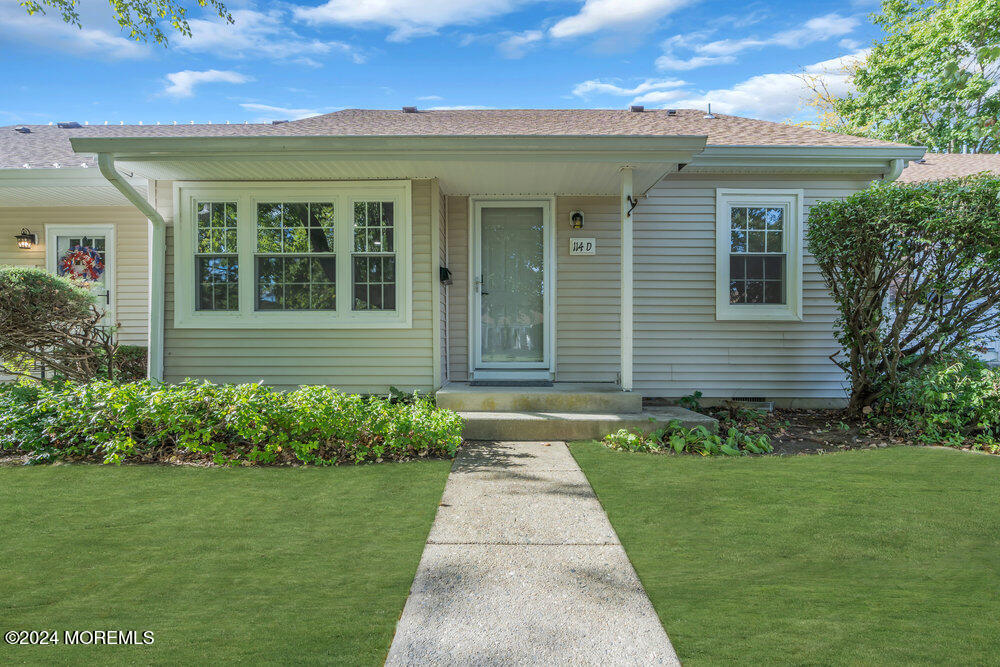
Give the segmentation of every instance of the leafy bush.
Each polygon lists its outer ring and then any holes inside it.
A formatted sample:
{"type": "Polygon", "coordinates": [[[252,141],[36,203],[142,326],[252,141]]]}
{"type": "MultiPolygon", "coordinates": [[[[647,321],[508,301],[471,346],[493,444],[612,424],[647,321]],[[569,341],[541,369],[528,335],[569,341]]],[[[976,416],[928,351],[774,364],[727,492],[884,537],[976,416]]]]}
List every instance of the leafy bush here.
{"type": "Polygon", "coordinates": [[[875,421],[892,430],[923,443],[959,446],[966,445],[1000,454],[1000,368],[992,368],[970,355],[959,355],[904,374],[899,386],[891,393],[873,416],[875,421]]]}
{"type": "Polygon", "coordinates": [[[147,350],[146,346],[124,345],[119,345],[114,354],[115,380],[121,382],[132,382],[144,380],[147,376],[147,350]]]}
{"type": "Polygon", "coordinates": [[[693,453],[709,456],[721,455],[730,456],[770,453],[773,449],[768,436],[764,434],[752,435],[744,433],[735,428],[730,428],[724,436],[712,433],[702,425],[691,428],[683,427],[679,420],[671,420],[665,427],[647,435],[632,432],[622,429],[605,437],[603,443],[611,449],[636,452],[673,453],[693,453]]]}
{"type": "Polygon", "coordinates": [[[113,377],[115,369],[105,361],[114,356],[117,346],[114,340],[114,329],[102,323],[103,312],[94,304],[94,298],[85,285],[52,274],[39,268],[0,266],[0,370],[13,375],[33,376],[35,368],[42,367],[70,380],[85,381],[101,376],[113,377]]]}
{"type": "Polygon", "coordinates": [[[851,384],[851,412],[856,413],[876,403],[899,385],[901,374],[909,368],[918,369],[953,351],[966,347],[983,334],[996,330],[1000,321],[1000,177],[986,175],[955,180],[905,185],[878,184],[843,199],[818,203],[811,208],[806,236],[809,251],[814,255],[837,306],[836,336],[844,352],[835,361],[848,374],[851,384]]]}
{"type": "Polygon", "coordinates": [[[256,384],[220,385],[189,380],[177,385],[159,385],[146,381],[124,384],[102,381],[87,383],[24,387],[15,385],[0,386],[0,449],[26,451],[38,460],[94,460],[106,463],[167,460],[210,460],[219,464],[292,463],[313,464],[362,463],[430,456],[453,456],[461,442],[462,419],[455,413],[437,408],[426,398],[407,403],[392,403],[382,398],[342,394],[327,387],[313,386],[286,393],[256,384]]]}

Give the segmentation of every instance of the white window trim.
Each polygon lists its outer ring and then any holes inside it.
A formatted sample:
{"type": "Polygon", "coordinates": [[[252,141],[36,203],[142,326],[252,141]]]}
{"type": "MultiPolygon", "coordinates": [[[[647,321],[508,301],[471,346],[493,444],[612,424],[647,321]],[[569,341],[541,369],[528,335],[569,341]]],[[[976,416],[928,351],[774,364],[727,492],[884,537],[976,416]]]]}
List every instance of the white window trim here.
{"type": "Polygon", "coordinates": [[[399,329],[412,327],[412,201],[410,181],[369,181],[357,182],[337,181],[308,183],[296,182],[175,182],[174,187],[175,222],[174,227],[174,326],[178,328],[272,329],[277,328],[312,329],[399,329]],[[335,251],[337,266],[337,309],[333,311],[258,311],[254,310],[256,233],[256,203],[273,201],[318,202],[333,201],[335,208],[335,251]],[[393,202],[397,267],[397,299],[395,311],[355,311],[351,309],[352,297],[353,201],[374,199],[393,202]],[[237,201],[239,273],[239,311],[196,311],[196,288],[194,270],[196,243],[196,201],[237,201]]]}
{"type": "Polygon", "coordinates": [[[802,223],[804,216],[804,191],[800,189],[738,189],[718,188],[716,195],[716,320],[754,321],[802,321],[802,223]],[[787,247],[786,278],[786,304],[730,304],[729,286],[730,280],[730,206],[786,206],[788,213],[785,232],[787,247]]]}
{"type": "Polygon", "coordinates": [[[110,292],[110,297],[105,321],[117,325],[117,308],[118,294],[116,276],[117,253],[116,230],[114,224],[96,224],[75,223],[71,224],[48,224],[44,226],[45,232],[46,270],[51,273],[57,273],[57,236],[105,236],[105,256],[111,260],[106,262],[104,277],[106,289],[110,292]]]}

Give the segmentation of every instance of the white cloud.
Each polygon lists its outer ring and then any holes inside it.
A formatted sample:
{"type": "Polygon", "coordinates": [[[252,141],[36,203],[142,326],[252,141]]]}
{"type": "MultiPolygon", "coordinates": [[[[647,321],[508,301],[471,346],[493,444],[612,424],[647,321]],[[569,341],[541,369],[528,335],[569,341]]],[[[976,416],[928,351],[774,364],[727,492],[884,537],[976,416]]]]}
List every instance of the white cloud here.
{"type": "Polygon", "coordinates": [[[57,10],[48,7],[48,14],[29,16],[23,8],[11,2],[0,3],[0,23],[3,27],[3,38],[24,40],[58,51],[78,55],[116,60],[145,58],[150,55],[151,49],[148,45],[139,43],[117,34],[117,26],[108,25],[108,30],[101,27],[108,22],[95,15],[91,6],[79,8],[83,25],[88,26],[81,29],[63,22],[57,10]]]}
{"type": "Polygon", "coordinates": [[[853,39],[846,38],[838,41],[838,46],[846,50],[855,50],[860,46],[861,42],[853,39]]]}
{"type": "Polygon", "coordinates": [[[419,101],[439,101],[443,99],[443,97],[436,95],[426,95],[424,96],[420,96],[416,98],[419,101]]]}
{"type": "Polygon", "coordinates": [[[194,19],[189,20],[192,32],[191,38],[179,38],[175,43],[178,49],[229,57],[255,57],[279,60],[288,60],[312,66],[320,66],[317,57],[335,54],[348,57],[356,63],[364,62],[364,55],[347,43],[336,41],[326,41],[305,38],[288,27],[289,19],[283,10],[273,10],[266,12],[243,9],[232,11],[235,23],[228,24],[220,20],[194,19]]]}
{"type": "Polygon", "coordinates": [[[531,46],[542,40],[544,35],[540,30],[528,30],[523,32],[511,35],[499,44],[498,48],[502,55],[508,58],[514,59],[523,57],[531,46]]]}
{"type": "Polygon", "coordinates": [[[773,46],[779,46],[787,48],[800,48],[819,41],[824,41],[850,33],[858,26],[859,20],[854,17],[845,17],[835,13],[812,18],[799,27],[779,32],[767,38],[750,37],[738,39],[726,39],[698,43],[699,37],[694,35],[676,35],[663,42],[664,53],[656,61],[657,67],[662,70],[689,70],[709,65],[734,63],[737,54],[747,50],[773,46]],[[677,55],[678,49],[689,49],[694,53],[687,57],[677,55]]]}
{"type": "Polygon", "coordinates": [[[602,31],[622,29],[655,21],[695,1],[694,0],[585,0],[578,14],[560,20],[549,29],[549,34],[555,38],[569,38],[602,31]]]}
{"type": "Polygon", "coordinates": [[[195,86],[206,83],[224,83],[239,84],[248,82],[252,79],[238,72],[212,69],[204,71],[185,70],[167,74],[166,78],[169,84],[162,92],[166,95],[176,97],[192,97],[195,86]]]}
{"type": "Polygon", "coordinates": [[[316,109],[290,108],[254,103],[241,103],[240,106],[247,110],[267,114],[267,116],[255,120],[254,122],[266,122],[272,120],[296,120],[313,116],[320,114],[322,112],[316,109]]]}
{"type": "Polygon", "coordinates": [[[572,94],[579,97],[586,97],[592,94],[623,96],[628,97],[679,88],[687,84],[684,80],[672,79],[648,79],[633,87],[627,88],[614,83],[595,79],[582,82],[574,87],[572,94]]]}
{"type": "Polygon", "coordinates": [[[839,96],[844,95],[852,89],[850,66],[866,55],[864,50],[853,54],[816,63],[805,67],[801,73],[772,73],[754,76],[729,88],[711,90],[704,93],[672,100],[671,105],[683,108],[705,108],[711,103],[713,111],[729,114],[746,115],[767,120],[781,121],[794,116],[802,111],[812,94],[802,74],[821,80],[832,94],[839,96]]]}
{"type": "Polygon", "coordinates": [[[386,27],[392,30],[389,39],[393,41],[403,41],[412,37],[434,34],[437,30],[447,25],[468,24],[510,12],[525,0],[327,0],[324,4],[317,6],[299,6],[294,9],[294,15],[299,20],[314,24],[339,24],[362,27],[386,27]]]}

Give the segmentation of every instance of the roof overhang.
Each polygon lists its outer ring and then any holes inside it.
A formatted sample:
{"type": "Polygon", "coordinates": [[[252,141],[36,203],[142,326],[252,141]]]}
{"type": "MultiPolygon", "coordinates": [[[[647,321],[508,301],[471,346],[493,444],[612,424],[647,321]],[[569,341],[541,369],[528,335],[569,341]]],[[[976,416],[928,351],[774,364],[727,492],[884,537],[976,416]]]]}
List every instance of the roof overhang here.
{"type": "Polygon", "coordinates": [[[76,153],[111,154],[121,170],[155,180],[278,180],[439,178],[443,192],[450,194],[556,194],[611,195],[620,192],[620,169],[631,166],[636,190],[641,193],[705,149],[706,136],[375,136],[309,137],[228,137],[72,138],[71,143],[76,153]]]}
{"type": "Polygon", "coordinates": [[[927,150],[923,147],[893,146],[886,147],[770,146],[724,146],[712,145],[697,155],[685,169],[685,173],[726,174],[812,174],[882,176],[893,174],[896,160],[911,161],[920,159],[927,150]]]}
{"type": "MultiPolygon", "coordinates": [[[[73,167],[75,168],[0,169],[0,207],[86,206],[131,206],[130,202],[114,187],[110,184],[96,168],[73,167]]],[[[144,179],[134,179],[133,186],[145,193],[146,184],[144,179]]]]}

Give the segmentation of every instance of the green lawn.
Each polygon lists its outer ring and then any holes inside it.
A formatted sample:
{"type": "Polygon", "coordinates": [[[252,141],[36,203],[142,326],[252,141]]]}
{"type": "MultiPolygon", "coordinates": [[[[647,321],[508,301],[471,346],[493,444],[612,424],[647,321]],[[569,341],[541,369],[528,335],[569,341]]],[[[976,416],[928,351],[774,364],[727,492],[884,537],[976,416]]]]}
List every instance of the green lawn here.
{"type": "Polygon", "coordinates": [[[593,442],[570,446],[607,512],[684,664],[763,663],[833,664],[896,663],[998,664],[1000,655],[1000,458],[953,451],[911,448],[855,451],[822,456],[710,459],[613,452],[593,442]]]}
{"type": "Polygon", "coordinates": [[[211,664],[236,662],[382,664],[410,586],[449,471],[449,460],[358,467],[230,469],[151,466],[107,467],[91,465],[0,469],[0,630],[153,630],[156,642],[150,646],[0,646],[0,662],[211,664]]]}

